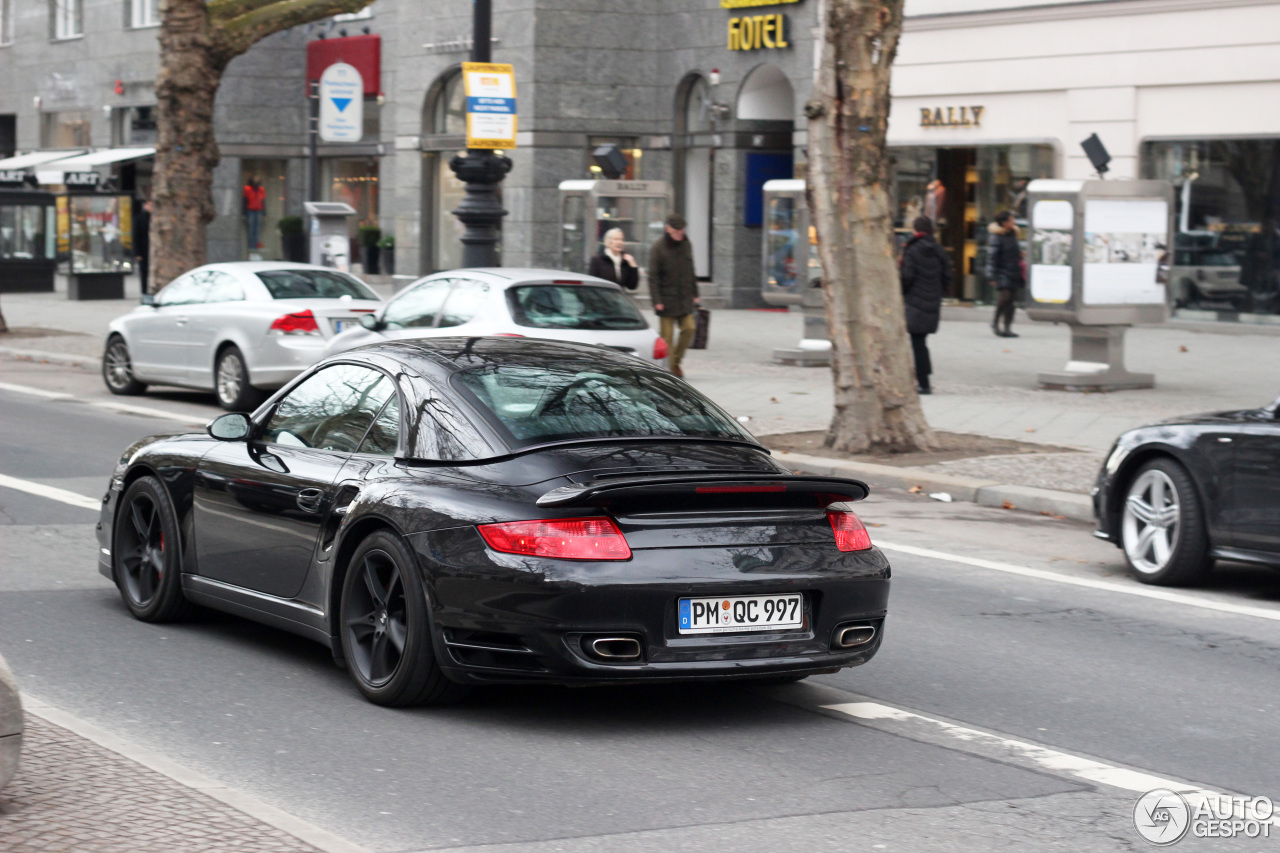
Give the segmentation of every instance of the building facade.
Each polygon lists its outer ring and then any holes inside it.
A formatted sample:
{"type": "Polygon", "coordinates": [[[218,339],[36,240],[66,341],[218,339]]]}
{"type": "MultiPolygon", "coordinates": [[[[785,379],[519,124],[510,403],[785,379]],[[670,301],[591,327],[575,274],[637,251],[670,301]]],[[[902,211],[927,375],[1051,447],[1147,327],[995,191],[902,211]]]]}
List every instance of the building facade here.
{"type": "MultiPolygon", "coordinates": [[[[1280,162],[1280,17],[1278,0],[907,0],[907,20],[895,70],[890,129],[898,226],[905,229],[916,214],[931,214],[959,270],[954,297],[981,300],[990,295],[981,273],[986,223],[1002,208],[1022,215],[1026,184],[1037,177],[1083,178],[1094,172],[1079,143],[1095,132],[1112,154],[1109,177],[1160,177],[1176,182],[1180,207],[1178,264],[1190,278],[1174,295],[1191,315],[1280,313],[1280,162]]],[[[612,143],[627,154],[629,179],[670,182],[676,208],[686,215],[706,292],[735,308],[760,305],[764,220],[759,189],[767,179],[805,176],[805,107],[812,85],[822,0],[495,0],[493,60],[516,66],[520,120],[514,168],[502,186],[504,264],[554,267],[562,262],[560,182],[593,177],[591,150],[612,143]]],[[[461,253],[452,211],[463,191],[447,164],[462,145],[464,120],[459,68],[469,50],[470,0],[378,0],[363,14],[275,35],[231,64],[218,98],[218,136],[223,158],[214,189],[220,218],[210,227],[210,255],[219,260],[280,251],[274,220],[298,212],[306,190],[306,66],[309,41],[377,36],[380,78],[365,102],[366,136],[359,144],[321,147],[321,196],[353,203],[362,221],[395,236],[397,273],[423,273],[455,266],[461,253]],[[239,189],[253,175],[268,187],[267,238],[261,251],[246,245],[239,189]]],[[[144,145],[155,69],[155,29],[148,29],[149,0],[0,0],[0,74],[15,84],[0,90],[0,142],[22,151],[51,147],[144,145]],[[66,35],[79,16],[84,36],[66,35]]],[[[133,179],[145,184],[145,163],[133,179]]]]}

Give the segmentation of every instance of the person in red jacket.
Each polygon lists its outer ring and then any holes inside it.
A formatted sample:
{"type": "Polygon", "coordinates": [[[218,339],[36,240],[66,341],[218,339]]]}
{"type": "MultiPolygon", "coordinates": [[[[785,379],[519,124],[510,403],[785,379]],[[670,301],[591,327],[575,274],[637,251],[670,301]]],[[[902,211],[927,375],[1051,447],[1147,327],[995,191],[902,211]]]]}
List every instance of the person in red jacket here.
{"type": "Polygon", "coordinates": [[[251,176],[243,190],[244,208],[248,234],[248,246],[251,251],[262,248],[261,237],[261,231],[265,208],[266,189],[261,184],[257,176],[251,176]]]}

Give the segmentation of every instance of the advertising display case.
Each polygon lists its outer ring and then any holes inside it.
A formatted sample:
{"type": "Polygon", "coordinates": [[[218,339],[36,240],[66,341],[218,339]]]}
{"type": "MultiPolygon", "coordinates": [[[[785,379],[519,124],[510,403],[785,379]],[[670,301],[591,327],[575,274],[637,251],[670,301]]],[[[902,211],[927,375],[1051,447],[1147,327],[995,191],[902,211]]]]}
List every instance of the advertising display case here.
{"type": "Polygon", "coordinates": [[[1174,204],[1173,187],[1169,182],[1149,180],[1080,181],[1038,180],[1028,187],[1029,250],[1028,259],[1029,296],[1026,309],[1029,319],[1069,324],[1072,334],[1071,357],[1063,371],[1042,372],[1038,379],[1044,387],[1071,390],[1109,390],[1154,387],[1154,375],[1128,373],[1123,362],[1123,336],[1128,325],[1162,323],[1169,317],[1169,272],[1171,264],[1174,204]]]}
{"type": "Polygon", "coordinates": [[[624,237],[624,251],[635,256],[639,269],[641,286],[646,292],[649,247],[664,234],[665,219],[674,207],[671,185],[664,181],[612,180],[569,180],[560,183],[560,267],[570,271],[585,273],[592,257],[602,251],[604,234],[615,227],[621,229],[624,237]]]}
{"type": "Polygon", "coordinates": [[[51,193],[32,190],[16,190],[0,189],[0,277],[5,292],[53,292],[56,266],[55,213],[55,198],[51,193]]]}
{"type": "Polygon", "coordinates": [[[777,306],[799,306],[805,315],[803,337],[796,347],[774,349],[774,362],[806,366],[824,366],[830,364],[830,342],[826,322],[816,235],[810,220],[805,193],[805,180],[779,179],[763,184],[762,296],[767,303],[777,306]]]}
{"type": "MultiPolygon", "coordinates": [[[[69,270],[68,299],[76,300],[124,298],[124,276],[132,272],[134,267],[132,201],[128,195],[93,194],[68,194],[65,198],[65,218],[59,217],[59,225],[66,228],[65,242],[69,250],[69,270]]],[[[65,235],[59,234],[59,242],[63,242],[65,235]]]]}

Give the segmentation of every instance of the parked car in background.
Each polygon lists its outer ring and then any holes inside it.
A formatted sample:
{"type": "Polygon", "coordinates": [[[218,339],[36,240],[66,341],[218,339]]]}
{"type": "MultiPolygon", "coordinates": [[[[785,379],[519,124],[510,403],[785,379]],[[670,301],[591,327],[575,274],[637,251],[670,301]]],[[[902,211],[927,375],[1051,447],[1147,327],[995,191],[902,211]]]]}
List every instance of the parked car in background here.
{"type": "Polygon", "coordinates": [[[143,295],[143,305],[110,323],[103,361],[103,378],[111,393],[127,395],[140,394],[150,385],[168,385],[215,391],[219,404],[229,410],[252,410],[270,391],[279,388],[322,357],[328,341],[383,305],[381,299],[367,285],[351,275],[325,267],[283,262],[239,262],[204,265],[175,279],[155,295],[143,295]]]}
{"type": "Polygon", "coordinates": [[[24,729],[22,708],[17,683],[3,658],[0,656],[0,788],[4,787],[15,775],[19,764],[24,729]]]}
{"type": "Polygon", "coordinates": [[[1236,311],[1248,310],[1250,306],[1250,291],[1241,279],[1241,264],[1233,252],[1219,246],[1219,234],[1212,232],[1179,232],[1175,245],[1173,264],[1170,275],[1174,305],[1180,308],[1195,308],[1226,304],[1236,311]]]}
{"type": "Polygon", "coordinates": [[[1231,560],[1280,566],[1280,403],[1279,399],[1268,407],[1183,417],[1127,431],[1118,438],[1103,464],[1093,494],[1097,528],[1094,534],[1121,547],[1132,573],[1143,583],[1184,586],[1201,580],[1216,559],[1231,560]]]}
{"type": "Polygon", "coordinates": [[[542,338],[600,345],[659,364],[667,357],[666,344],[652,329],[622,288],[610,281],[554,269],[490,269],[461,269],[435,274],[416,281],[391,299],[379,312],[361,320],[361,327],[335,336],[325,348],[328,355],[372,343],[443,336],[483,336],[494,335],[542,338]]]}

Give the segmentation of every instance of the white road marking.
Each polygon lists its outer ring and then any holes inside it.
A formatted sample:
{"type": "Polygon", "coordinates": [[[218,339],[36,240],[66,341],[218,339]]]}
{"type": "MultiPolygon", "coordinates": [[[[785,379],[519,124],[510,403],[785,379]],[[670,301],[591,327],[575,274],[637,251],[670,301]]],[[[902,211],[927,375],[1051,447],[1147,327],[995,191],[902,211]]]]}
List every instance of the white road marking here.
{"type": "Polygon", "coordinates": [[[1168,590],[1079,577],[1022,566],[905,545],[888,543],[877,540],[874,544],[882,550],[956,563],[1032,578],[1108,592],[1141,597],[1205,609],[1271,620],[1280,622],[1280,610],[1217,601],[1168,590]]]}
{"type": "MultiPolygon", "coordinates": [[[[936,736],[962,744],[965,751],[1002,754],[1026,764],[1032,764],[1059,776],[1069,776],[1135,793],[1144,793],[1161,787],[1183,794],[1193,809],[1200,803],[1230,796],[1226,793],[1207,790],[1193,784],[1119,766],[978,730],[879,703],[866,701],[823,705],[818,707],[869,722],[888,720],[931,731],[936,736]]],[[[1280,815],[1274,815],[1269,822],[1280,827],[1280,815]]]]}
{"type": "Polygon", "coordinates": [[[0,474],[0,487],[8,488],[89,510],[99,510],[102,505],[101,500],[88,497],[60,488],[0,474]]]}
{"type": "Polygon", "coordinates": [[[251,795],[233,788],[188,768],[153,750],[127,741],[90,723],[27,694],[22,699],[25,710],[53,724],[68,730],[182,785],[202,793],[260,821],[274,827],[327,853],[373,853],[369,849],[292,815],[251,795]]]}
{"type": "Polygon", "coordinates": [[[109,400],[85,400],[69,393],[50,391],[29,386],[0,382],[0,390],[4,390],[52,400],[65,400],[86,403],[92,406],[114,412],[141,415],[177,421],[191,425],[201,425],[205,419],[201,414],[186,415],[155,408],[140,406],[109,400]]]}

